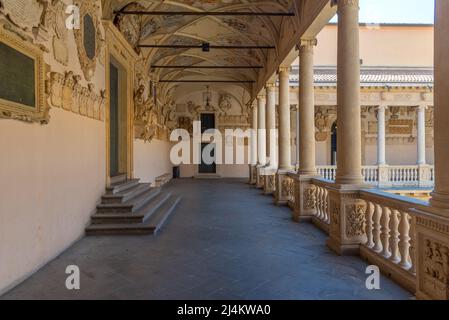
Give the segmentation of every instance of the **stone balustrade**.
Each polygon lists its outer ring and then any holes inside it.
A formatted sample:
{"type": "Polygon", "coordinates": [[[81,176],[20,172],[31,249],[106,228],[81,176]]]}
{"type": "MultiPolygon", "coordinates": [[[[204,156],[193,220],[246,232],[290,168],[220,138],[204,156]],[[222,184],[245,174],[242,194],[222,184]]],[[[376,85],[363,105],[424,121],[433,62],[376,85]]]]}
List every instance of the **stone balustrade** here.
{"type": "MultiPolygon", "coordinates": [[[[434,180],[434,166],[428,165],[413,165],[393,166],[383,165],[377,166],[362,166],[362,174],[364,177],[366,183],[378,186],[383,188],[388,187],[403,187],[410,186],[429,187],[433,186],[434,180]]],[[[317,166],[318,174],[327,180],[334,181],[336,176],[337,166],[317,166]]]]}
{"type": "Polygon", "coordinates": [[[360,256],[370,263],[377,265],[381,270],[410,291],[414,293],[416,289],[416,270],[415,247],[416,242],[415,233],[416,224],[414,214],[410,211],[415,207],[426,204],[426,202],[392,194],[376,190],[365,190],[360,192],[360,198],[366,202],[365,220],[366,242],[361,244],[360,251],[360,256]]]}

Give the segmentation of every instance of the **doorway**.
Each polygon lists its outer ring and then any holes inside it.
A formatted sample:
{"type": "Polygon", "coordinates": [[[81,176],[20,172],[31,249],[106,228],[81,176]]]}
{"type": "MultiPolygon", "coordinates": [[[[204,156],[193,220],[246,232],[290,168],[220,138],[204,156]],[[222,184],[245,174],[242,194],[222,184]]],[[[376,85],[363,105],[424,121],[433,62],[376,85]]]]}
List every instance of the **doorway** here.
{"type": "MultiPolygon", "coordinates": [[[[201,161],[198,167],[198,173],[203,174],[215,174],[216,172],[215,149],[216,145],[211,143],[201,143],[201,153],[200,157],[201,161]],[[205,148],[212,148],[209,153],[206,149],[206,154],[210,154],[213,159],[213,163],[205,163],[202,155],[205,148]]],[[[215,129],[215,113],[203,113],[200,115],[201,127],[201,133],[203,133],[210,129],[215,129]]]]}
{"type": "Polygon", "coordinates": [[[119,109],[119,71],[117,67],[112,63],[110,65],[110,108],[109,112],[110,116],[109,130],[110,138],[110,177],[114,177],[119,175],[119,109]]]}

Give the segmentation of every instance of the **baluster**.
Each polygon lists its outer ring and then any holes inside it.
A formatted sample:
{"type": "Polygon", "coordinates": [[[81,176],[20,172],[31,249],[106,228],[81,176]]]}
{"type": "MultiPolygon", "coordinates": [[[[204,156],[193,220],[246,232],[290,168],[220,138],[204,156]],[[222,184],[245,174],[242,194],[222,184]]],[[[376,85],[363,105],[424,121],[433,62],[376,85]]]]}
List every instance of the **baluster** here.
{"type": "Polygon", "coordinates": [[[410,230],[408,218],[408,214],[402,211],[400,213],[399,236],[399,249],[401,257],[401,259],[399,265],[406,270],[410,268],[409,257],[409,252],[410,242],[409,244],[410,239],[409,234],[410,230]]]}
{"type": "Polygon", "coordinates": [[[410,267],[409,271],[414,274],[416,273],[416,252],[415,248],[416,242],[416,235],[415,231],[416,226],[414,216],[413,218],[411,215],[407,215],[409,216],[410,230],[409,236],[410,238],[409,244],[410,242],[410,246],[409,250],[411,267],[410,267]]]}
{"type": "Polygon", "coordinates": [[[369,249],[374,247],[373,234],[373,215],[375,210],[375,206],[372,202],[368,202],[368,207],[366,211],[366,229],[365,231],[367,236],[367,240],[366,245],[369,249]]]}
{"type": "Polygon", "coordinates": [[[390,260],[395,263],[398,263],[400,260],[399,250],[398,246],[399,240],[399,229],[398,231],[399,223],[399,213],[397,210],[393,209],[391,213],[390,220],[390,252],[391,250],[390,260]]]}
{"type": "Polygon", "coordinates": [[[317,218],[320,219],[321,213],[321,187],[317,187],[316,193],[317,201],[316,208],[317,206],[317,218]]]}
{"type": "Polygon", "coordinates": [[[382,213],[382,209],[379,205],[375,204],[375,208],[373,222],[373,235],[374,245],[375,243],[373,250],[376,252],[381,252],[382,250],[382,245],[380,237],[380,221],[382,213]]]}
{"type": "Polygon", "coordinates": [[[325,192],[324,205],[324,209],[325,217],[324,221],[327,223],[331,222],[330,221],[330,217],[329,213],[328,202],[329,198],[327,189],[325,189],[324,194],[325,192]]]}
{"type": "Polygon", "coordinates": [[[390,257],[389,244],[389,231],[390,210],[386,207],[384,207],[380,210],[382,210],[382,216],[380,221],[381,223],[381,237],[382,245],[383,251],[382,249],[381,255],[385,257],[385,258],[389,258],[390,257]]]}

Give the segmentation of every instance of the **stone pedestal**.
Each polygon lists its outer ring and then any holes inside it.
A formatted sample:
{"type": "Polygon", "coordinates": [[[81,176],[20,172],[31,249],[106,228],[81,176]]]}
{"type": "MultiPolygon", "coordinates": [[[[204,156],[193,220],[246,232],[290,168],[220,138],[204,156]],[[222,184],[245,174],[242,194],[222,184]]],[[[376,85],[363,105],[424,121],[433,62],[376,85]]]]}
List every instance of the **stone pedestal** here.
{"type": "Polygon", "coordinates": [[[276,176],[276,169],[271,169],[267,168],[265,171],[264,188],[264,194],[268,195],[272,195],[275,192],[276,188],[275,180],[276,176]]]}
{"type": "Polygon", "coordinates": [[[433,187],[434,184],[432,180],[431,166],[426,164],[421,164],[423,165],[419,165],[419,170],[418,168],[419,175],[419,179],[418,177],[419,183],[419,187],[433,187]]]}
{"type": "Polygon", "coordinates": [[[255,185],[257,180],[257,169],[255,165],[249,165],[249,182],[251,185],[255,185]]]}
{"type": "Polygon", "coordinates": [[[312,184],[312,180],[320,178],[320,176],[314,175],[297,175],[294,180],[295,186],[295,207],[293,213],[293,220],[297,222],[310,221],[316,214],[316,191],[317,187],[312,184]]]}
{"type": "Polygon", "coordinates": [[[256,188],[261,189],[265,188],[264,187],[264,178],[265,180],[264,171],[263,173],[264,166],[258,165],[256,168],[256,188]]]}
{"type": "Polygon", "coordinates": [[[380,164],[379,166],[378,164],[378,187],[380,188],[391,187],[391,183],[389,180],[389,169],[388,165],[384,164],[380,164]]]}
{"type": "Polygon", "coordinates": [[[416,249],[416,270],[417,290],[416,294],[417,298],[426,300],[430,299],[445,300],[449,300],[449,218],[443,216],[449,216],[449,210],[435,208],[430,207],[420,207],[410,212],[415,215],[416,249]]]}
{"type": "Polygon", "coordinates": [[[295,182],[287,175],[296,173],[292,170],[278,170],[275,176],[275,182],[274,201],[276,205],[286,205],[292,194],[290,194],[294,189],[294,185],[290,185],[295,182]]]}
{"type": "Polygon", "coordinates": [[[326,243],[329,248],[340,255],[349,255],[358,254],[360,244],[366,242],[365,225],[365,214],[368,206],[364,200],[359,199],[359,194],[360,186],[342,185],[337,184],[328,189],[329,195],[329,212],[330,216],[329,235],[330,236],[326,243]]]}

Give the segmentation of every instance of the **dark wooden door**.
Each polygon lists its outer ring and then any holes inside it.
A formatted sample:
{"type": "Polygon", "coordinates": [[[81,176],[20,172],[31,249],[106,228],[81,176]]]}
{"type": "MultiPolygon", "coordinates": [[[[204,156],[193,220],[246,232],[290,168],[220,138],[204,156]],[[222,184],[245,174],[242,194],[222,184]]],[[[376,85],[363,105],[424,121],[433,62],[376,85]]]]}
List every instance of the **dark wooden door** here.
{"type": "Polygon", "coordinates": [[[118,68],[111,64],[110,67],[110,176],[113,177],[119,175],[119,73],[118,68]]]}
{"type": "Polygon", "coordinates": [[[211,129],[215,129],[215,114],[207,113],[203,113],[200,118],[201,124],[201,133],[204,133],[206,130],[211,129]]]}
{"type": "Polygon", "coordinates": [[[214,161],[212,164],[208,164],[204,163],[202,155],[203,155],[203,151],[206,146],[211,145],[208,143],[202,143],[201,146],[201,162],[199,166],[199,173],[207,174],[211,174],[216,173],[215,153],[215,148],[212,150],[211,155],[214,159],[214,161]]]}

